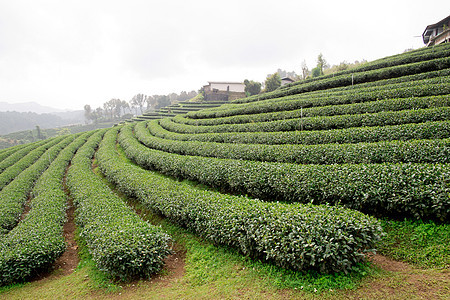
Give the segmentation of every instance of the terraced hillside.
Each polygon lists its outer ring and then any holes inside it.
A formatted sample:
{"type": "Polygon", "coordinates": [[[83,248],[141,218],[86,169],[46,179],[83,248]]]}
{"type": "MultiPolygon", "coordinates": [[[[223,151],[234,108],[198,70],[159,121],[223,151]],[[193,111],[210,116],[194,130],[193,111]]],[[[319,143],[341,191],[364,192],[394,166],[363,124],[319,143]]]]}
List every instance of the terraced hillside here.
{"type": "Polygon", "coordinates": [[[215,244],[226,245],[245,255],[294,271],[314,270],[321,273],[349,272],[365,259],[384,235],[378,218],[422,220],[448,224],[450,206],[450,44],[380,59],[351,70],[295,83],[272,92],[241,99],[216,107],[190,111],[174,117],[142,121],[87,133],[56,138],[42,142],[0,151],[0,285],[28,279],[37,271],[52,263],[65,249],[62,232],[68,196],[72,199],[76,208],[76,224],[97,266],[117,278],[149,278],[161,269],[165,258],[171,251],[171,237],[160,228],[142,220],[116,192],[126,194],[158,214],[215,244]],[[93,159],[101,172],[109,183],[93,172],[93,159]],[[209,188],[200,188],[181,181],[194,181],[209,188]]]}

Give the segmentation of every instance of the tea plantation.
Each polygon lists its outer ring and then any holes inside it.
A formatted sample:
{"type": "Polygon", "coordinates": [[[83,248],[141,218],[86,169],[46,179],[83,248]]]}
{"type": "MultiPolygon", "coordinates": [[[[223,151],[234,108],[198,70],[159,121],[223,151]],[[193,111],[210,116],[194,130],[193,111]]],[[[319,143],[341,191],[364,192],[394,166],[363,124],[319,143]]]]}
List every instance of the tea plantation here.
{"type": "Polygon", "coordinates": [[[118,279],[149,278],[164,266],[164,259],[171,253],[173,238],[161,229],[140,218],[116,191],[131,197],[155,213],[209,241],[232,248],[244,255],[293,271],[313,270],[323,274],[346,273],[365,260],[385,235],[379,220],[418,220],[449,224],[450,205],[450,43],[380,59],[350,70],[293,83],[271,92],[236,100],[227,104],[166,118],[136,122],[91,132],[55,138],[36,143],[0,150],[0,286],[28,280],[37,272],[50,266],[66,249],[63,232],[69,196],[76,207],[76,225],[98,268],[118,279]],[[107,182],[92,171],[94,160],[107,182]],[[186,184],[185,179],[208,188],[186,184]]]}

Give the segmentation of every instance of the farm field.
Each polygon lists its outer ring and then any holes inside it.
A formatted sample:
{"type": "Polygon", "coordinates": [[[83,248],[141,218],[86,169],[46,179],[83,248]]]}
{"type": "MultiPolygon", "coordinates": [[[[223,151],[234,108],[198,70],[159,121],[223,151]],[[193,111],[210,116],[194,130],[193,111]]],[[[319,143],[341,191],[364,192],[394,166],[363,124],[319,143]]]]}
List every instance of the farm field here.
{"type": "Polygon", "coordinates": [[[87,298],[183,298],[362,299],[445,299],[450,297],[450,45],[441,45],[380,59],[350,70],[294,83],[271,92],[168,118],[141,121],[0,150],[0,298],[10,299],[87,298]]]}

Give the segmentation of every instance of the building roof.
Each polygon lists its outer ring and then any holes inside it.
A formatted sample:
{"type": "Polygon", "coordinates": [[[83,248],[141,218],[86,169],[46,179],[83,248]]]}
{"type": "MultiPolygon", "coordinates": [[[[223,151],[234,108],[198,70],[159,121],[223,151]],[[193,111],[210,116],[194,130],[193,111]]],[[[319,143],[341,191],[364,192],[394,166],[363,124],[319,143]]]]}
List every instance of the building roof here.
{"type": "Polygon", "coordinates": [[[215,83],[218,84],[245,84],[242,82],[229,82],[221,81],[223,82],[219,81],[208,81],[209,84],[215,83]]]}
{"type": "Polygon", "coordinates": [[[434,24],[428,25],[425,29],[422,35],[424,43],[427,44],[429,40],[430,35],[432,34],[430,30],[434,29],[445,24],[449,24],[450,20],[450,14],[449,16],[434,24]]]}

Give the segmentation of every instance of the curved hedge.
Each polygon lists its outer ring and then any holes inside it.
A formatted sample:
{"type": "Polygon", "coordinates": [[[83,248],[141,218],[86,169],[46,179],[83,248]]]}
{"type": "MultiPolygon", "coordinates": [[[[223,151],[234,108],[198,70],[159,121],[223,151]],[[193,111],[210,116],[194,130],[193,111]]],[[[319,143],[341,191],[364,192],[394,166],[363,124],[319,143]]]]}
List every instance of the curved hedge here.
{"type": "Polygon", "coordinates": [[[108,179],[117,185],[120,190],[137,198],[154,210],[166,216],[172,221],[190,229],[214,242],[235,247],[245,254],[273,261],[280,266],[297,270],[316,269],[322,272],[330,272],[348,271],[365,257],[364,253],[372,249],[383,233],[378,221],[355,211],[337,207],[294,204],[268,203],[243,197],[224,195],[216,192],[201,190],[179,182],[153,174],[125,161],[120,159],[114,149],[114,140],[109,140],[108,149],[99,160],[99,166],[108,179]]]}
{"type": "Polygon", "coordinates": [[[60,152],[58,156],[38,180],[32,192],[34,196],[30,203],[31,210],[19,224],[0,240],[0,285],[5,285],[24,280],[32,276],[35,272],[47,267],[55,261],[64,251],[66,247],[65,240],[63,234],[63,226],[66,215],[66,195],[63,189],[62,183],[66,168],[74,153],[86,140],[91,133],[87,133],[80,136],[60,152]]]}
{"type": "Polygon", "coordinates": [[[150,148],[167,152],[185,155],[238,159],[258,161],[279,162],[303,164],[382,163],[398,163],[402,162],[423,163],[450,163],[450,139],[401,141],[395,141],[371,143],[345,144],[293,145],[288,144],[276,145],[243,144],[188,141],[177,141],[164,139],[152,136],[146,127],[146,122],[141,122],[135,125],[134,131],[138,140],[150,148]]]}
{"type": "Polygon", "coordinates": [[[308,92],[312,91],[323,90],[337,87],[348,86],[355,84],[381,80],[428,72],[450,68],[450,57],[446,56],[445,53],[442,58],[438,58],[430,60],[417,62],[403,65],[384,68],[370,71],[339,75],[335,74],[335,76],[330,78],[319,77],[317,80],[306,82],[301,82],[297,85],[291,86],[285,89],[278,89],[274,91],[236,100],[235,103],[252,102],[272,98],[281,97],[308,92]]]}
{"type": "Polygon", "coordinates": [[[169,131],[160,126],[158,120],[148,121],[148,128],[151,134],[158,137],[174,140],[226,143],[263,144],[273,145],[284,144],[301,144],[308,145],[337,143],[341,144],[346,143],[373,142],[397,140],[430,139],[441,139],[450,137],[450,121],[442,121],[396,125],[387,126],[359,127],[331,130],[309,131],[269,132],[211,133],[195,134],[182,134],[169,131]]]}
{"type": "MultiPolygon", "coordinates": [[[[184,115],[178,115],[173,118],[174,122],[183,124],[199,126],[209,126],[225,124],[239,124],[255,122],[263,122],[299,118],[352,114],[375,113],[385,111],[395,111],[432,108],[450,106],[450,95],[442,95],[440,96],[398,98],[346,104],[333,103],[332,105],[307,107],[306,106],[300,109],[288,110],[292,107],[285,107],[282,111],[272,112],[266,112],[254,114],[245,114],[245,110],[241,112],[242,114],[224,117],[220,117],[205,119],[194,119],[188,118],[184,115]]],[[[292,106],[293,101],[286,102],[286,106],[292,106]]],[[[322,97],[319,101],[323,101],[322,97]]]]}
{"type": "Polygon", "coordinates": [[[345,206],[378,216],[400,217],[404,216],[417,218],[446,220],[450,211],[450,164],[387,164],[301,165],[212,158],[171,154],[147,148],[134,137],[129,125],[121,130],[119,141],[129,157],[145,168],[157,170],[171,176],[193,180],[214,187],[273,201],[280,200],[289,202],[342,204],[345,206]]]}
{"type": "Polygon", "coordinates": [[[58,143],[64,138],[60,137],[46,140],[44,144],[34,149],[15,163],[4,170],[0,174],[0,191],[6,186],[16,177],[24,170],[30,166],[34,163],[51,147],[58,143]]]}
{"type": "MultiPolygon", "coordinates": [[[[164,262],[164,258],[170,253],[169,244],[170,238],[159,227],[153,226],[143,220],[117,196],[109,188],[91,169],[91,160],[104,132],[104,130],[91,137],[85,145],[78,150],[68,171],[67,178],[67,184],[76,206],[76,222],[82,229],[80,236],[86,241],[89,250],[99,269],[106,271],[114,277],[125,279],[137,277],[149,278],[153,274],[160,270],[164,262]]],[[[99,146],[98,157],[104,161],[104,148],[103,143],[99,146]]],[[[105,135],[105,139],[115,135],[116,129],[111,129],[105,135]]]]}
{"type": "Polygon", "coordinates": [[[193,134],[204,133],[237,132],[260,132],[293,131],[298,130],[305,131],[338,129],[355,127],[397,125],[411,123],[418,123],[434,121],[450,120],[450,107],[438,107],[438,108],[392,111],[386,111],[375,113],[370,113],[351,115],[323,116],[290,119],[267,122],[262,122],[239,124],[226,124],[210,126],[197,126],[175,123],[169,118],[161,119],[159,122],[162,127],[172,132],[193,134]]]}
{"type": "MultiPolygon", "coordinates": [[[[450,50],[448,45],[443,44],[430,48],[425,48],[413,50],[408,53],[404,53],[395,55],[369,62],[357,67],[346,70],[341,71],[337,73],[326,75],[319,78],[310,78],[305,82],[321,80],[346,74],[353,74],[359,72],[363,72],[390,67],[398,66],[406,64],[421,62],[428,60],[444,57],[450,56],[450,50]]],[[[303,82],[295,82],[288,85],[282,87],[279,89],[287,89],[291,87],[296,85],[303,84],[303,82]]]]}
{"type": "Polygon", "coordinates": [[[12,151],[5,151],[6,156],[1,160],[0,165],[0,173],[4,171],[7,168],[14,164],[34,149],[49,141],[42,141],[40,142],[31,144],[27,144],[21,145],[23,147],[13,149],[12,151]]]}
{"type": "Polygon", "coordinates": [[[337,91],[327,90],[319,93],[314,92],[297,95],[278,98],[272,98],[256,102],[241,104],[227,104],[215,109],[207,109],[189,113],[184,116],[187,118],[198,119],[223,117],[232,116],[243,114],[255,114],[282,111],[293,110],[303,108],[322,106],[345,104],[368,102],[383,99],[433,96],[449,94],[450,91],[449,76],[425,80],[408,82],[389,85],[381,87],[356,88],[346,91],[337,91]]]}
{"type": "Polygon", "coordinates": [[[36,160],[33,164],[23,171],[12,181],[4,188],[0,192],[0,227],[8,231],[12,229],[18,223],[24,208],[25,203],[33,186],[36,181],[58,155],[60,151],[73,141],[74,137],[72,136],[65,136],[62,140],[58,139],[54,139],[59,142],[51,147],[45,152],[41,154],[40,158],[36,160]]]}

